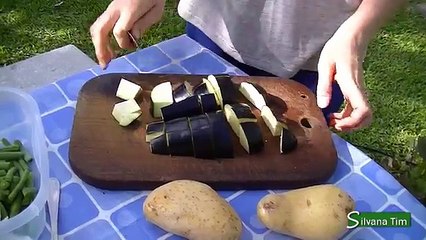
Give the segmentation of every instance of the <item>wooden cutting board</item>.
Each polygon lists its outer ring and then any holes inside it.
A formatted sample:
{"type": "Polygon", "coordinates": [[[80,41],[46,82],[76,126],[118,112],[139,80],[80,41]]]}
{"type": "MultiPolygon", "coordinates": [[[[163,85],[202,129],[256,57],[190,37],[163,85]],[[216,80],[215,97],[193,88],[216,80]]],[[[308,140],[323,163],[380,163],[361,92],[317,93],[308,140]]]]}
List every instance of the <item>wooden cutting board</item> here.
{"type": "MultiPolygon", "coordinates": [[[[321,111],[316,105],[315,97],[309,89],[295,81],[270,77],[231,77],[235,84],[245,81],[258,85],[263,93],[267,93],[266,101],[275,114],[286,119],[289,129],[294,132],[298,139],[298,146],[295,151],[282,155],[279,151],[279,137],[272,137],[258,110],[252,105],[252,109],[258,120],[265,142],[264,151],[254,155],[247,154],[240,145],[236,135],[232,133],[234,143],[235,157],[231,159],[211,160],[199,159],[192,157],[176,157],[150,154],[149,144],[145,142],[145,125],[153,120],[149,112],[150,102],[150,90],[159,83],[169,81],[175,86],[185,80],[194,85],[202,81],[202,75],[115,74],[109,74],[96,77],[85,84],[79,94],[70,142],[69,157],[71,167],[82,180],[96,187],[113,190],[151,190],[170,181],[181,179],[191,179],[206,183],[217,190],[296,188],[324,182],[335,172],[337,157],[331,135],[321,111]],[[145,90],[136,100],[141,105],[143,112],[140,118],[127,127],[120,127],[111,114],[114,104],[121,101],[115,94],[121,78],[127,79],[140,85],[145,90]]],[[[244,103],[249,103],[240,93],[239,97],[244,103]]]]}

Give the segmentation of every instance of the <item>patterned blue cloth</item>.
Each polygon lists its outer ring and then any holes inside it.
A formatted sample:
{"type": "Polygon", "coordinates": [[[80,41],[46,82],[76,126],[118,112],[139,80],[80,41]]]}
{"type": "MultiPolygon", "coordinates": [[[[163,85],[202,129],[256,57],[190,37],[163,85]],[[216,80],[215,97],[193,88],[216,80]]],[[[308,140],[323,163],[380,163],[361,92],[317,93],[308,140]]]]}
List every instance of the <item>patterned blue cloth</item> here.
{"type": "MultiPolygon", "coordinates": [[[[84,183],[74,174],[69,165],[68,154],[70,136],[78,93],[83,84],[97,75],[113,72],[122,72],[136,73],[140,72],[161,73],[210,74],[226,73],[236,75],[245,75],[245,74],[186,36],[186,34],[114,60],[106,70],[95,68],[81,72],[38,89],[31,93],[39,105],[48,145],[51,176],[58,178],[62,185],[59,216],[59,233],[64,240],[137,239],[182,239],[146,222],[142,214],[141,206],[148,192],[134,191],[111,191],[101,190],[84,183]]],[[[426,208],[422,205],[386,171],[363,153],[347,142],[333,134],[333,138],[339,157],[337,169],[328,182],[333,183],[347,191],[355,199],[358,211],[408,211],[412,213],[412,226],[408,228],[359,228],[348,232],[343,239],[393,239],[398,240],[426,238],[426,208]]],[[[274,190],[266,189],[262,191],[224,191],[219,193],[236,209],[244,224],[244,232],[243,239],[291,239],[291,238],[269,231],[260,223],[256,216],[256,205],[261,198],[274,190]]],[[[40,239],[49,239],[50,220],[47,219],[46,228],[40,239]]]]}

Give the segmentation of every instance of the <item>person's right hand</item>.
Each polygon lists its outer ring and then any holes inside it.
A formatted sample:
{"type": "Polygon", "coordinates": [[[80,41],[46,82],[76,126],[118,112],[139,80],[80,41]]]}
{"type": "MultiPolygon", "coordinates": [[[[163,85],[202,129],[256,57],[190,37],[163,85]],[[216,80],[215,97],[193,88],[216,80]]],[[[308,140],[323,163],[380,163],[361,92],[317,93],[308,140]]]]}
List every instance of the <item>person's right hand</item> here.
{"type": "Polygon", "coordinates": [[[161,19],[164,10],[165,0],[113,0],[106,9],[97,19],[90,28],[90,32],[93,44],[94,44],[96,55],[100,66],[104,69],[115,55],[111,45],[109,36],[112,30],[114,37],[120,48],[125,49],[130,49],[134,47],[134,45],[129,36],[128,31],[137,39],[150,27],[161,19]]]}

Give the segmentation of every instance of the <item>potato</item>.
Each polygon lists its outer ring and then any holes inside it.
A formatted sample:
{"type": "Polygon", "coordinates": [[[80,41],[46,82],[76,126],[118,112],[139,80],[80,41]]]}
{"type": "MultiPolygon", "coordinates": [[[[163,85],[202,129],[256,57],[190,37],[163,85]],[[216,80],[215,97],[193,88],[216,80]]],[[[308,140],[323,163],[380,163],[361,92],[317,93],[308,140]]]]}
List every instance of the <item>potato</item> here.
{"type": "Polygon", "coordinates": [[[191,240],[203,240],[207,239],[212,240],[218,239],[225,240],[240,240],[242,233],[242,224],[240,218],[228,202],[219,195],[208,185],[196,181],[188,180],[176,180],[163,185],[153,190],[147,197],[143,204],[143,213],[148,221],[169,232],[191,240]]]}
{"type": "Polygon", "coordinates": [[[274,194],[268,194],[259,201],[257,207],[257,214],[260,221],[268,228],[273,231],[306,240],[329,240],[338,239],[346,232],[348,223],[347,214],[355,209],[354,200],[345,192],[341,189],[331,184],[323,184],[292,190],[284,193],[274,194]]]}

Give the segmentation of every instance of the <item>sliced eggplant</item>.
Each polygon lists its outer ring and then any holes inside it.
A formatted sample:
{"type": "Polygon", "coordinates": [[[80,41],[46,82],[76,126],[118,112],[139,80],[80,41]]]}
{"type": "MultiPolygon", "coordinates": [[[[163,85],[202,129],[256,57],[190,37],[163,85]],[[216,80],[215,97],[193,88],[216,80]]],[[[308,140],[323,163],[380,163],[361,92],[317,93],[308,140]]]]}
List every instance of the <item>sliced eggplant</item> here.
{"type": "Polygon", "coordinates": [[[237,103],[237,92],[236,88],[229,75],[216,75],[215,77],[219,86],[224,106],[226,104],[230,104],[237,103]]]}
{"type": "Polygon", "coordinates": [[[216,98],[214,94],[209,93],[209,94],[198,95],[199,99],[202,109],[203,113],[215,111],[220,109],[216,101],[216,98]]]}
{"type": "Polygon", "coordinates": [[[174,119],[182,117],[187,117],[197,115],[202,113],[202,110],[201,105],[198,99],[198,96],[191,96],[179,102],[166,106],[161,109],[162,117],[164,121],[168,121],[174,119]]]}
{"type": "Polygon", "coordinates": [[[173,92],[173,96],[174,100],[176,103],[181,101],[184,100],[192,95],[189,89],[190,89],[190,86],[188,82],[186,80],[185,82],[179,85],[173,92]]]}
{"type": "Polygon", "coordinates": [[[165,122],[165,131],[166,133],[171,132],[177,132],[182,131],[189,130],[189,125],[188,118],[186,117],[181,117],[183,118],[179,118],[175,119],[165,122]]]}
{"type": "Polygon", "coordinates": [[[146,127],[146,142],[150,142],[153,139],[159,137],[159,136],[164,134],[165,130],[165,125],[163,121],[155,121],[157,122],[152,122],[147,124],[146,127]]]}
{"type": "Polygon", "coordinates": [[[267,106],[266,105],[262,108],[261,113],[261,115],[265,123],[273,136],[280,136],[282,131],[283,126],[282,123],[277,120],[274,114],[271,109],[267,106]]]}
{"type": "Polygon", "coordinates": [[[207,113],[206,114],[209,120],[210,126],[213,133],[213,141],[214,147],[215,157],[220,158],[233,158],[234,154],[232,138],[230,129],[223,111],[219,109],[219,111],[207,113]]]}
{"type": "Polygon", "coordinates": [[[174,131],[168,132],[166,133],[167,137],[167,142],[170,154],[170,155],[175,156],[194,156],[193,151],[192,138],[190,129],[186,129],[188,130],[174,131]]]}
{"type": "Polygon", "coordinates": [[[217,82],[215,78],[210,77],[213,75],[209,75],[209,76],[210,80],[205,78],[203,79],[203,83],[205,83],[208,89],[209,93],[214,93],[216,97],[216,100],[221,109],[223,108],[223,106],[222,99],[219,87],[217,82]]]}
{"type": "Polygon", "coordinates": [[[250,83],[246,82],[242,82],[240,85],[239,90],[247,100],[251,102],[258,110],[261,110],[266,104],[266,102],[262,94],[250,83]]]}
{"type": "Polygon", "coordinates": [[[213,141],[213,132],[211,126],[210,128],[209,120],[206,115],[202,114],[197,116],[191,117],[189,119],[189,123],[191,131],[194,154],[194,157],[198,158],[211,159],[215,158],[214,146],[213,141]]]}
{"type": "Polygon", "coordinates": [[[264,146],[264,142],[260,127],[258,125],[256,122],[246,122],[240,124],[240,133],[239,135],[240,143],[247,153],[252,154],[258,153],[259,152],[263,150],[264,146]]]}
{"type": "Polygon", "coordinates": [[[235,104],[230,104],[230,105],[236,116],[239,120],[241,122],[255,122],[257,121],[256,117],[253,113],[250,106],[248,104],[242,103],[237,103],[235,104]]]}
{"type": "Polygon", "coordinates": [[[296,136],[288,129],[283,127],[281,132],[280,141],[280,153],[283,154],[288,153],[296,149],[298,142],[296,136]]]}
{"type": "Polygon", "coordinates": [[[161,135],[160,135],[150,141],[150,149],[151,153],[155,154],[166,155],[170,155],[168,146],[167,142],[167,138],[165,134],[161,135]]]}
{"type": "MultiPolygon", "coordinates": [[[[200,84],[195,87],[194,86],[193,93],[195,95],[202,95],[211,93],[211,91],[210,93],[207,87],[207,84],[204,82],[200,84]]],[[[214,92],[212,93],[213,95],[214,93],[214,92]]]]}
{"type": "Polygon", "coordinates": [[[161,109],[166,106],[173,104],[174,101],[173,96],[172,86],[170,82],[165,82],[157,85],[152,89],[151,94],[151,114],[152,114],[154,118],[159,118],[162,116],[161,113],[161,109]]]}

